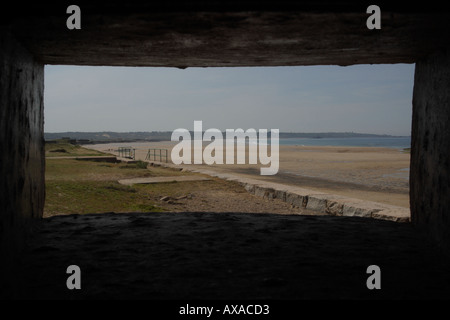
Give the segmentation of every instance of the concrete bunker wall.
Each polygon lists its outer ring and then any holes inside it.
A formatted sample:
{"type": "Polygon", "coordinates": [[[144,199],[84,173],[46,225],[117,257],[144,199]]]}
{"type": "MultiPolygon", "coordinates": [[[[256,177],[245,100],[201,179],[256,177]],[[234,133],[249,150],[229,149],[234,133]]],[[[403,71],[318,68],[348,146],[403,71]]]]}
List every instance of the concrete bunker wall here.
{"type": "Polygon", "coordinates": [[[411,218],[415,225],[428,229],[430,235],[450,252],[450,53],[448,49],[439,51],[416,63],[413,98],[412,146],[411,155],[410,186],[410,196],[411,218]]]}
{"type": "Polygon", "coordinates": [[[83,15],[83,19],[90,27],[68,38],[64,15],[54,14],[55,8],[36,3],[39,15],[34,15],[34,7],[26,6],[33,13],[21,20],[12,15],[5,17],[0,28],[0,231],[2,255],[13,250],[23,237],[30,222],[42,217],[45,196],[44,173],[43,116],[44,64],[117,65],[182,67],[203,66],[302,65],[417,62],[414,88],[411,168],[411,210],[413,223],[427,230],[450,253],[450,205],[449,182],[450,143],[449,124],[450,100],[449,88],[450,66],[449,44],[450,21],[448,15],[423,15],[421,11],[409,14],[384,14],[382,33],[369,33],[364,29],[365,9],[355,5],[346,16],[339,11],[320,14],[305,13],[298,8],[275,14],[254,12],[250,17],[244,12],[206,14],[191,12],[155,12],[154,8],[128,7],[130,14],[105,14],[107,6],[97,8],[102,14],[83,15]]]}
{"type": "Polygon", "coordinates": [[[42,217],[45,194],[44,173],[45,165],[44,161],[43,116],[44,64],[37,63],[32,55],[7,32],[0,32],[0,158],[0,242],[2,254],[2,263],[6,262],[4,258],[14,251],[15,247],[19,245],[33,219],[42,217]]]}

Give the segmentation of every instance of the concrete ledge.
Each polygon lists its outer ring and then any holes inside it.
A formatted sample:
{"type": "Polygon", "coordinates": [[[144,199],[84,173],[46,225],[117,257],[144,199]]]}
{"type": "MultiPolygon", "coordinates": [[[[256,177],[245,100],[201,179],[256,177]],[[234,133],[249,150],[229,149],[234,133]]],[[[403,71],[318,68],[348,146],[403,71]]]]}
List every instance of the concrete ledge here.
{"type": "Polygon", "coordinates": [[[110,162],[113,163],[118,162],[117,158],[114,156],[79,156],[74,159],[78,160],[87,161],[106,162],[110,162]]]}
{"type": "Polygon", "coordinates": [[[322,214],[337,216],[363,217],[400,222],[410,222],[410,209],[381,203],[356,199],[338,195],[330,194],[303,188],[276,183],[266,182],[254,179],[246,178],[230,174],[219,173],[205,169],[189,168],[189,166],[178,166],[168,163],[161,163],[162,166],[174,168],[183,168],[183,170],[204,174],[226,180],[234,181],[244,186],[246,191],[259,197],[270,200],[273,199],[279,199],[294,206],[304,208],[315,211],[322,214]]]}
{"type": "Polygon", "coordinates": [[[116,156],[56,156],[54,157],[46,157],[47,160],[58,159],[69,159],[89,161],[104,162],[109,162],[113,163],[121,161],[119,160],[118,160],[116,156]]]}
{"type": "Polygon", "coordinates": [[[147,184],[164,183],[173,182],[196,181],[206,181],[211,180],[205,177],[204,177],[192,175],[188,176],[174,176],[152,177],[138,178],[124,179],[118,180],[119,183],[124,185],[143,184],[147,184]]]}

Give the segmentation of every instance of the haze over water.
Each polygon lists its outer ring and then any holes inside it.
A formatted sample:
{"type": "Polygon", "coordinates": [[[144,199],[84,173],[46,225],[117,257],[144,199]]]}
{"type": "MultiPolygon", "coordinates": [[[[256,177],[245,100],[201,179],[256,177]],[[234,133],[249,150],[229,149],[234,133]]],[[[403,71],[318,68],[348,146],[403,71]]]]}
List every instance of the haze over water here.
{"type": "Polygon", "coordinates": [[[311,146],[341,146],[364,147],[378,147],[401,148],[410,148],[411,144],[411,137],[354,137],[352,138],[283,138],[279,140],[279,145],[288,145],[311,146]]]}

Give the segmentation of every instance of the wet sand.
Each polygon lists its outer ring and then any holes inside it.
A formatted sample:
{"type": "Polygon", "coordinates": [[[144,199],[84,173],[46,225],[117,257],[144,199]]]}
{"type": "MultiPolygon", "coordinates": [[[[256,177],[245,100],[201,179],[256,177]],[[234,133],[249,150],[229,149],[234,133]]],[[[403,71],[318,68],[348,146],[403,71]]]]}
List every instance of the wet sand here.
{"type": "MultiPolygon", "coordinates": [[[[240,165],[236,164],[230,165],[201,165],[201,167],[223,173],[231,173],[245,177],[301,187],[322,192],[409,208],[409,175],[410,155],[397,149],[372,147],[338,147],[280,146],[279,167],[278,174],[271,176],[260,176],[261,165],[240,165]]],[[[163,148],[168,149],[170,163],[170,152],[176,142],[153,142],[152,143],[110,144],[87,145],[86,147],[115,154],[118,146],[133,146],[136,150],[136,159],[145,159],[149,148],[163,148]]],[[[200,165],[188,165],[194,168],[200,165]]]]}

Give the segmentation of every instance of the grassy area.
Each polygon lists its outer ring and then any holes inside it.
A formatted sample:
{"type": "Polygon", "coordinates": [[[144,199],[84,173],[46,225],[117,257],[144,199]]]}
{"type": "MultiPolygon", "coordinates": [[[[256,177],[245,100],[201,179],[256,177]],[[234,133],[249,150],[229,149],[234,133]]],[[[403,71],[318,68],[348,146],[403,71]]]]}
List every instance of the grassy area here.
{"type": "MultiPolygon", "coordinates": [[[[217,210],[230,210],[229,196],[241,193],[246,194],[245,189],[233,182],[219,179],[213,179],[206,181],[194,181],[170,182],[154,184],[139,184],[128,186],[119,184],[118,180],[131,178],[196,175],[198,174],[157,166],[150,166],[145,162],[139,161],[132,163],[115,163],[80,160],[72,158],[57,158],[47,157],[46,162],[46,200],[44,210],[44,217],[66,214],[79,214],[113,212],[149,212],[203,210],[212,206],[217,210]]],[[[66,145],[61,143],[51,146],[51,150],[66,149],[68,154],[80,156],[91,154],[91,150],[78,146],[66,145]]],[[[243,207],[239,205],[239,211],[243,207]]]]}
{"type": "MultiPolygon", "coordinates": [[[[147,162],[123,163],[98,162],[90,160],[78,160],[74,158],[46,158],[46,200],[44,210],[44,217],[68,214],[81,214],[115,212],[160,212],[164,211],[177,212],[281,212],[291,213],[292,208],[286,208],[290,204],[268,202],[262,199],[255,200],[253,196],[248,193],[243,186],[235,182],[210,177],[205,181],[175,181],[175,177],[181,175],[200,175],[198,174],[157,166],[147,166],[147,162]],[[136,184],[131,186],[119,184],[118,180],[124,179],[148,177],[170,176],[169,182],[153,184],[136,184]]],[[[81,147],[77,147],[77,154],[85,154],[91,151],[81,147]]]]}
{"type": "MultiPolygon", "coordinates": [[[[149,212],[159,212],[164,210],[155,205],[145,188],[139,188],[121,185],[116,181],[120,179],[168,175],[180,175],[180,171],[168,170],[163,168],[153,167],[147,170],[147,163],[139,162],[131,164],[121,163],[107,163],[69,159],[55,159],[47,158],[46,163],[46,201],[44,211],[44,217],[62,214],[76,214],[111,212],[128,212],[132,211],[149,212]]],[[[61,144],[52,145],[50,150],[67,149],[69,154],[84,155],[91,154],[91,150],[78,146],[67,145],[61,144]]]]}
{"type": "Polygon", "coordinates": [[[91,213],[114,212],[159,212],[164,210],[156,206],[149,200],[147,195],[131,187],[121,185],[117,183],[106,183],[102,181],[86,181],[74,183],[73,181],[53,181],[46,184],[46,202],[44,212],[45,217],[61,214],[80,214],[91,213]]]}
{"type": "Polygon", "coordinates": [[[46,142],[45,147],[45,157],[58,157],[65,156],[69,157],[80,156],[102,156],[109,155],[98,151],[84,148],[78,145],[74,145],[69,143],[65,140],[59,140],[55,143],[50,143],[46,142]]]}

